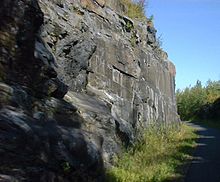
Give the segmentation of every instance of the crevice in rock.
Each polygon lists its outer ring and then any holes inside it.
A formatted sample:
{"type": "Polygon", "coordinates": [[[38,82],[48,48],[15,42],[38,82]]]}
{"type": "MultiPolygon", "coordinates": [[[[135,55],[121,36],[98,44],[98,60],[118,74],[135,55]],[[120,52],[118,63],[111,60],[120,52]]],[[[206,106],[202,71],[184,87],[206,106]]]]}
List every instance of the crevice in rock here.
{"type": "Polygon", "coordinates": [[[124,71],[123,71],[115,66],[113,64],[113,68],[117,70],[124,75],[125,75],[132,78],[137,79],[136,77],[124,71]]]}

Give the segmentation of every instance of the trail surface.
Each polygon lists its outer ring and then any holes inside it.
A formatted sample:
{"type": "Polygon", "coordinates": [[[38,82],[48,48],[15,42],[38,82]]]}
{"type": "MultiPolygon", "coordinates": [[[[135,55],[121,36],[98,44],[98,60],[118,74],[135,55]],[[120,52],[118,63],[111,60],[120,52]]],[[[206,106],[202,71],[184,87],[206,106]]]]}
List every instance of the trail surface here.
{"type": "Polygon", "coordinates": [[[220,182],[220,130],[206,127],[206,126],[196,124],[195,126],[193,123],[193,127],[195,127],[198,129],[198,133],[200,137],[197,142],[198,146],[195,150],[193,159],[186,175],[185,182],[220,182]]]}

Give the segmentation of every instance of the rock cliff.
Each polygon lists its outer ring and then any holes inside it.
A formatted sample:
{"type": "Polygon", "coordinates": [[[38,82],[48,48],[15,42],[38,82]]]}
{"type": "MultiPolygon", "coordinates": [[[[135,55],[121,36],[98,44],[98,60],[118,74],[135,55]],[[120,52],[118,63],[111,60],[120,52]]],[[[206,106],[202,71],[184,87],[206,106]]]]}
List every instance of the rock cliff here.
{"type": "Polygon", "coordinates": [[[174,92],[175,88],[175,66],[169,61],[166,53],[160,49],[156,40],[156,30],[145,22],[138,22],[123,15],[126,8],[117,0],[38,0],[3,0],[0,9],[0,140],[0,181],[29,181],[33,182],[60,181],[104,181],[104,166],[108,167],[112,162],[114,155],[120,152],[121,148],[132,144],[148,124],[163,122],[167,123],[178,122],[174,92]]]}

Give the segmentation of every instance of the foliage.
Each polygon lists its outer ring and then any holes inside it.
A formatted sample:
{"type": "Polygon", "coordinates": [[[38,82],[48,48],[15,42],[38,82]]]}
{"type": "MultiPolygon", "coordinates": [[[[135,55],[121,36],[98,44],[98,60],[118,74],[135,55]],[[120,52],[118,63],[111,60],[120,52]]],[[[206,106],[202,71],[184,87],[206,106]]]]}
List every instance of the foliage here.
{"type": "Polygon", "coordinates": [[[130,40],[130,44],[131,42],[132,47],[135,47],[136,43],[136,38],[134,34],[132,34],[130,40]]]}
{"type": "Polygon", "coordinates": [[[133,19],[135,18],[141,20],[142,20],[146,19],[145,14],[144,8],[145,6],[145,2],[146,4],[145,0],[135,0],[137,1],[129,0],[120,0],[121,3],[125,5],[126,9],[126,16],[127,16],[133,19]]]}
{"type": "Polygon", "coordinates": [[[149,21],[153,21],[154,19],[154,15],[152,15],[149,17],[149,21]]]}
{"type": "Polygon", "coordinates": [[[181,91],[182,90],[177,90],[176,94],[177,102],[178,112],[182,120],[188,120],[196,118],[200,119],[204,118],[205,119],[214,119],[216,118],[212,118],[211,113],[214,112],[218,112],[213,110],[214,108],[219,106],[214,106],[217,104],[213,104],[220,98],[220,81],[213,81],[209,80],[206,86],[202,88],[201,82],[197,81],[196,85],[192,87],[188,87],[181,91]]]}
{"type": "Polygon", "coordinates": [[[71,170],[71,166],[70,166],[69,162],[64,162],[63,161],[62,166],[64,172],[69,172],[71,170]]]}
{"type": "Polygon", "coordinates": [[[162,47],[163,43],[162,33],[158,38],[157,36],[157,41],[156,39],[157,45],[158,47],[162,47]]]}
{"type": "Polygon", "coordinates": [[[116,159],[116,167],[113,167],[107,174],[107,181],[110,182],[154,182],[158,182],[168,180],[174,180],[180,178],[183,171],[179,167],[185,162],[190,159],[191,150],[195,145],[196,134],[194,133],[194,129],[184,124],[180,124],[179,126],[170,126],[162,125],[158,127],[154,126],[149,127],[146,131],[143,137],[134,147],[123,153],[120,157],[116,159]]]}
{"type": "Polygon", "coordinates": [[[134,28],[132,23],[129,21],[127,21],[126,24],[126,30],[127,32],[131,32],[133,28],[134,28]]]}
{"type": "Polygon", "coordinates": [[[207,83],[206,91],[207,93],[207,103],[214,103],[220,96],[220,81],[214,81],[208,80],[207,83]]]}

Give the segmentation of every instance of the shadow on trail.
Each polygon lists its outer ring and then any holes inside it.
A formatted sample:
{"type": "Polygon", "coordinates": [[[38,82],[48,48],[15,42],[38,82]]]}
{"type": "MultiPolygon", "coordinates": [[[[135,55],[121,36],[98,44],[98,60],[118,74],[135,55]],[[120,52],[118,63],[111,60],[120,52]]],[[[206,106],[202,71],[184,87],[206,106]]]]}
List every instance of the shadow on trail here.
{"type": "Polygon", "coordinates": [[[198,123],[194,124],[189,124],[191,125],[197,129],[197,132],[200,137],[197,141],[197,147],[194,152],[193,159],[186,174],[185,180],[183,181],[188,182],[220,182],[220,130],[201,125],[202,124],[198,123]]]}
{"type": "Polygon", "coordinates": [[[183,182],[184,180],[184,176],[187,172],[187,170],[191,162],[191,158],[193,154],[193,152],[195,148],[189,145],[187,145],[195,140],[195,138],[188,138],[183,140],[178,142],[182,142],[187,144],[182,146],[176,149],[178,154],[173,158],[178,161],[178,165],[176,167],[175,172],[175,176],[173,177],[168,178],[162,181],[165,182],[183,182]],[[189,155],[186,155],[187,154],[189,155]]]}

